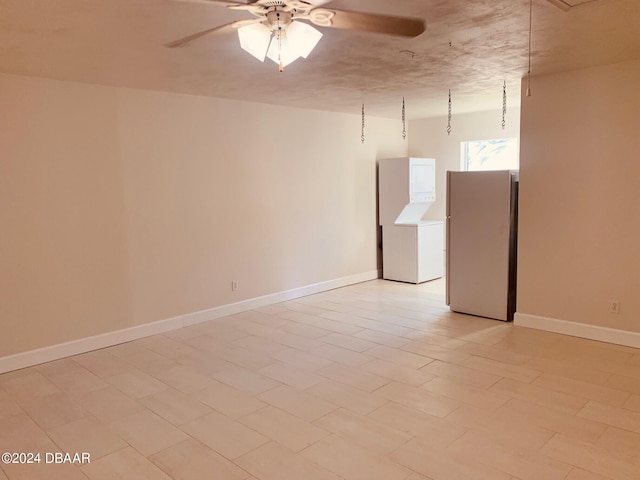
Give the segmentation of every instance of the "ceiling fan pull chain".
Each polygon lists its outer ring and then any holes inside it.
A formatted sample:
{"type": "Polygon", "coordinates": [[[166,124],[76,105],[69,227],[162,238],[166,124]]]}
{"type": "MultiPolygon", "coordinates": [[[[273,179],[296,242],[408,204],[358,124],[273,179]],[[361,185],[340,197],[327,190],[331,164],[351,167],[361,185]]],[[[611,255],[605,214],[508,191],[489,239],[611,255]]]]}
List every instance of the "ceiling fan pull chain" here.
{"type": "Polygon", "coordinates": [[[449,90],[448,109],[448,118],[447,133],[449,136],[452,130],[451,124],[452,114],[452,103],[451,90],[449,90]]]}
{"type": "Polygon", "coordinates": [[[365,139],[365,108],[364,104],[362,104],[361,123],[361,141],[364,145],[365,139]]]}
{"type": "Polygon", "coordinates": [[[403,140],[406,140],[406,116],[405,103],[405,99],[403,96],[402,103],[402,127],[403,125],[402,134],[403,140]]]}
{"type": "Polygon", "coordinates": [[[282,60],[282,39],[283,31],[280,25],[280,13],[276,13],[277,21],[277,30],[276,30],[278,45],[278,61],[279,71],[281,74],[284,70],[284,66],[282,60]]]}
{"type": "Polygon", "coordinates": [[[503,101],[502,120],[501,125],[503,130],[505,129],[506,125],[507,102],[506,83],[506,81],[504,81],[503,88],[503,101]]]}

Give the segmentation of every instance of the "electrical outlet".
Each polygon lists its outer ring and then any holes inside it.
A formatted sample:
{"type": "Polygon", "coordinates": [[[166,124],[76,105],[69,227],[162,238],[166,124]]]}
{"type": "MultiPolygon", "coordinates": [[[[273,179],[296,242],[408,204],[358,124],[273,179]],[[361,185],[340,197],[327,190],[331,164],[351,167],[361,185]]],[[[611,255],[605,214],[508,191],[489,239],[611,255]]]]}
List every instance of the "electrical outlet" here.
{"type": "Polygon", "coordinates": [[[238,289],[238,282],[236,281],[232,281],[231,284],[231,290],[233,291],[237,291],[238,289]]]}
{"type": "Polygon", "coordinates": [[[612,300],[610,303],[610,305],[609,312],[615,314],[621,313],[620,312],[620,302],[616,300],[612,300]]]}

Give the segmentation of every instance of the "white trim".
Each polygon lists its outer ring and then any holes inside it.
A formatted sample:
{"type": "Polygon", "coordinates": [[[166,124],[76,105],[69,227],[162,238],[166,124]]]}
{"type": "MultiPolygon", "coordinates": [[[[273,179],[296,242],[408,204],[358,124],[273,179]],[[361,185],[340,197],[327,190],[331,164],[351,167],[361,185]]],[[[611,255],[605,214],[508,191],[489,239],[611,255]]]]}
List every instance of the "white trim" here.
{"type": "Polygon", "coordinates": [[[381,272],[376,270],[341,278],[318,283],[285,291],[254,298],[231,304],[229,304],[203,311],[187,315],[184,322],[184,326],[188,326],[207,321],[274,304],[350,285],[376,279],[381,277],[381,272]]]}
{"type": "Polygon", "coordinates": [[[640,348],[640,333],[581,323],[521,313],[515,313],[514,318],[514,324],[520,326],[557,333],[609,343],[637,348],[640,348]]]}
{"type": "Polygon", "coordinates": [[[115,331],[84,338],[0,358],[0,374],[107,347],[166,332],[250,310],[346,286],[380,278],[382,272],[375,270],[367,272],[318,283],[285,291],[275,293],[213,308],[115,331]]]}

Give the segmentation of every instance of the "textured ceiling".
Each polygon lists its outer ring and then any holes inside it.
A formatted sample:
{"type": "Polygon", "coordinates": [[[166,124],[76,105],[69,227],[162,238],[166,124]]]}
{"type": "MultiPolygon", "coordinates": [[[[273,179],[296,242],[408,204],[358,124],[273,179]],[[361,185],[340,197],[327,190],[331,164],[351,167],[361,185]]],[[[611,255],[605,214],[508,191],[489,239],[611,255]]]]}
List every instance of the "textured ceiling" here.
{"type": "MultiPolygon", "coordinates": [[[[325,35],[308,59],[295,62],[279,73],[276,65],[268,60],[261,63],[240,49],[235,33],[205,37],[185,48],[167,49],[163,44],[204,29],[249,17],[247,12],[229,10],[219,5],[168,0],[0,0],[0,72],[117,86],[211,96],[334,111],[359,113],[363,102],[369,114],[397,118],[403,95],[406,99],[408,118],[414,118],[446,114],[448,89],[452,91],[456,112],[502,107],[502,83],[506,80],[513,103],[519,94],[519,82],[528,70],[529,0],[335,0],[323,5],[328,8],[425,18],[428,30],[414,40],[320,27],[325,35]],[[415,52],[414,56],[399,53],[404,50],[415,52]]],[[[578,5],[565,12],[543,0],[533,0],[532,75],[640,58],[640,0],[595,0],[563,0],[569,5],[578,5]]]]}

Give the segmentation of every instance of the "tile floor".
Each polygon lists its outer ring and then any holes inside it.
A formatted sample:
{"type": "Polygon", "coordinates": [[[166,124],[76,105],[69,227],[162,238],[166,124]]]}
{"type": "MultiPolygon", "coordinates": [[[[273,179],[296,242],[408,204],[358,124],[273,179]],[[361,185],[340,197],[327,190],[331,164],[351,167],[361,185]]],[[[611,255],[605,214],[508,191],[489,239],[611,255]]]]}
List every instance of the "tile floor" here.
{"type": "Polygon", "coordinates": [[[0,479],[36,479],[315,480],[477,480],[619,480],[640,478],[640,351],[518,327],[501,322],[451,313],[444,305],[441,280],[418,286],[377,280],[294,300],[160,335],[10,373],[0,375],[0,452],[89,452],[91,463],[80,464],[0,465],[0,479]]]}

